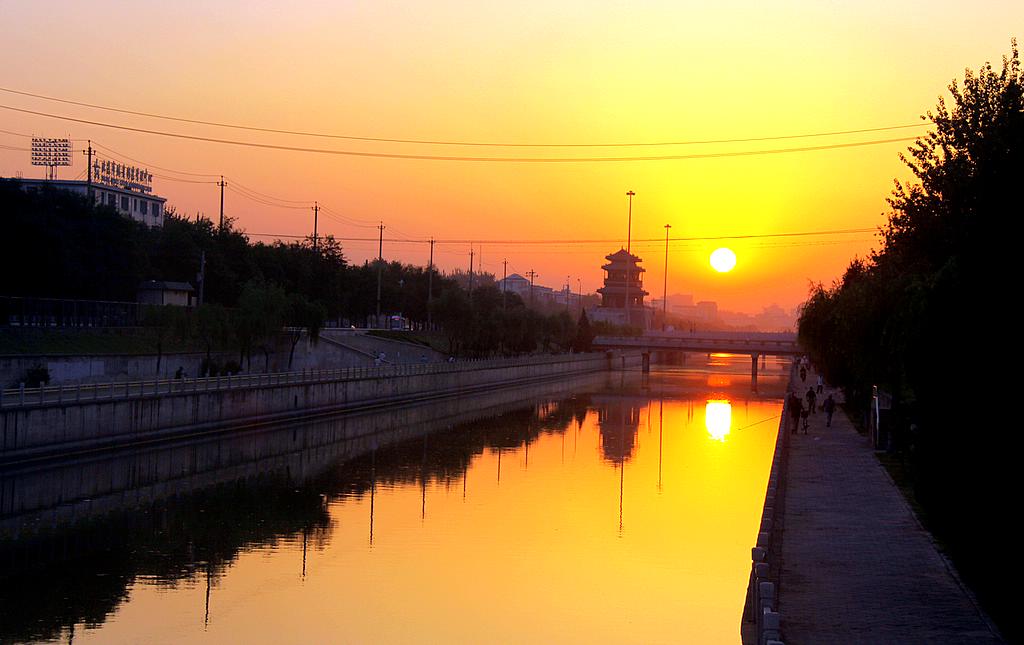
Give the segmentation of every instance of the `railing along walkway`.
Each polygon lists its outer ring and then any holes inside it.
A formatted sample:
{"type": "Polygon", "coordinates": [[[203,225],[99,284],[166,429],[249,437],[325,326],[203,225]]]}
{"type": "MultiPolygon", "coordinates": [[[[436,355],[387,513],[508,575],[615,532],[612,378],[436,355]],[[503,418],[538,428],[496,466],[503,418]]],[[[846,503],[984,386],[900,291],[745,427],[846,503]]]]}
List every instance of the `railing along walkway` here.
{"type": "Polygon", "coordinates": [[[371,379],[450,373],[499,367],[515,367],[603,359],[602,354],[568,354],[512,358],[472,359],[449,363],[393,364],[380,366],[233,375],[209,377],[126,381],[113,381],[105,383],[47,386],[32,388],[19,387],[0,390],[0,409],[23,407],[113,400],[188,393],[308,384],[336,381],[371,379]]]}

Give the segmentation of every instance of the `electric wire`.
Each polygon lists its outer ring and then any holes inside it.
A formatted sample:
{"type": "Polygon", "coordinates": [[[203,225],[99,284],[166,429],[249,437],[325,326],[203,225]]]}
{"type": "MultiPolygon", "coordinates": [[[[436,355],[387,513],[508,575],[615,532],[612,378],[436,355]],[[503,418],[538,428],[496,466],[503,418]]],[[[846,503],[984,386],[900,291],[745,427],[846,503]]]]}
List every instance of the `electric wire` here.
{"type": "Polygon", "coordinates": [[[905,137],[800,147],[669,155],[603,157],[482,157],[387,153],[291,146],[209,137],[127,126],[36,111],[0,104],[2,109],[60,120],[113,129],[180,139],[262,149],[365,158],[397,159],[431,161],[497,163],[576,163],[631,162],[687,160],[754,156],[831,150],[901,142],[916,141],[919,137],[905,137]]]}
{"type": "Polygon", "coordinates": [[[242,125],[171,116],[113,107],[60,98],[8,88],[0,87],[0,91],[39,99],[112,112],[178,122],[250,131],[311,137],[374,142],[431,145],[489,147],[549,147],[554,148],[637,147],[669,146],[755,142],[844,135],[922,127],[927,124],[920,123],[798,134],[755,137],[700,140],[642,142],[570,143],[528,143],[406,139],[335,134],[242,125]]]}
{"type": "Polygon", "coordinates": [[[172,169],[163,167],[140,160],[113,149],[99,142],[93,141],[92,145],[104,150],[113,155],[125,160],[139,163],[148,168],[152,168],[181,175],[216,178],[220,175],[213,173],[201,173],[172,169]]]}

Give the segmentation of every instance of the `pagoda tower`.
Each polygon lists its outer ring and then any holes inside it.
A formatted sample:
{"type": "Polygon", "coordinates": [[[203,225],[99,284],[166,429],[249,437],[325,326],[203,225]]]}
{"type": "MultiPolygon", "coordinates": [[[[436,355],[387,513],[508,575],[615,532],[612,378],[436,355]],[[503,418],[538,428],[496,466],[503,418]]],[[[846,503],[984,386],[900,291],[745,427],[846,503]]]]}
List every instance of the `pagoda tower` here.
{"type": "Polygon", "coordinates": [[[644,303],[644,297],[649,294],[643,289],[642,278],[645,269],[639,266],[641,258],[628,252],[624,248],[605,257],[609,262],[601,267],[605,271],[604,286],[596,290],[602,296],[601,317],[607,320],[646,328],[648,316],[644,303]],[[627,319],[627,296],[629,301],[627,319]]]}

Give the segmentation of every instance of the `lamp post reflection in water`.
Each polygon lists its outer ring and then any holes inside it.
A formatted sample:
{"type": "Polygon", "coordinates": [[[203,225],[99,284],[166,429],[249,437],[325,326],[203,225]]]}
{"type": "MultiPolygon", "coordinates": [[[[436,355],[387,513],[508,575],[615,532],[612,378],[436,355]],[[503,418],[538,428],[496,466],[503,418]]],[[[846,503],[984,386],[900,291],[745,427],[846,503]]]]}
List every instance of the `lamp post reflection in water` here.
{"type": "Polygon", "coordinates": [[[727,400],[710,400],[706,402],[705,417],[705,425],[711,437],[716,440],[724,442],[726,436],[730,433],[732,410],[731,403],[727,400]]]}
{"type": "Polygon", "coordinates": [[[659,493],[663,490],[662,485],[662,471],[663,465],[662,461],[663,449],[663,428],[664,406],[664,395],[659,400],[659,445],[658,468],[658,489],[659,493]]]}

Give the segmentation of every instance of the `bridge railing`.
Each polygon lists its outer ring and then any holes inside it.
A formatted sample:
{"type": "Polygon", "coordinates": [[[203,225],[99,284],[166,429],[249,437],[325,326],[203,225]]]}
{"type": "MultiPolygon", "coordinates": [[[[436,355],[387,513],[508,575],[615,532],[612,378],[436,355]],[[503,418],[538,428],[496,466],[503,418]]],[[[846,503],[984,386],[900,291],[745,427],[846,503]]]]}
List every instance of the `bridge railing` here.
{"type": "Polygon", "coordinates": [[[599,347],[638,347],[664,349],[681,349],[690,348],[709,349],[754,351],[764,349],[784,350],[788,352],[798,352],[799,348],[795,337],[782,338],[764,337],[754,337],[748,338],[738,337],[716,338],[700,336],[672,335],[649,335],[638,337],[621,337],[599,336],[594,339],[593,344],[599,347]]]}
{"type": "Polygon", "coordinates": [[[278,372],[190,378],[164,379],[159,378],[128,381],[112,381],[104,383],[65,385],[46,385],[32,388],[21,386],[17,388],[0,389],[0,409],[31,406],[56,405],[202,392],[309,384],[338,381],[400,377],[450,373],[501,367],[515,367],[546,364],[591,362],[603,364],[605,358],[603,354],[591,353],[504,358],[476,359],[439,363],[397,364],[376,366],[278,372]]]}

